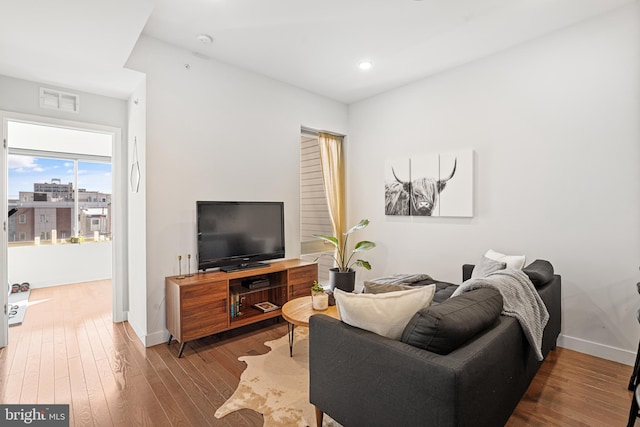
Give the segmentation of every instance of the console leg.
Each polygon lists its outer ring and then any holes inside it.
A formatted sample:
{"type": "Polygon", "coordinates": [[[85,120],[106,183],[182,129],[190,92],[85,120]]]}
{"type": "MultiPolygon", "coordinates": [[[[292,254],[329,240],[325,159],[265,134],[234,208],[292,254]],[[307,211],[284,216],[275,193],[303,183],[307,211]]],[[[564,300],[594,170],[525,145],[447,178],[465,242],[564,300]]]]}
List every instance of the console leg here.
{"type": "Polygon", "coordinates": [[[179,359],[182,355],[184,348],[186,344],[186,342],[183,342],[183,344],[182,342],[179,350],[178,357],[179,359]]]}
{"type": "Polygon", "coordinates": [[[639,375],[640,365],[640,343],[639,345],[635,361],[634,366],[631,377],[629,382],[628,389],[629,390],[633,391],[635,388],[637,384],[639,375]]]}
{"type": "Polygon", "coordinates": [[[293,342],[294,336],[294,331],[295,325],[290,323],[288,323],[288,335],[289,341],[290,357],[292,357],[293,342]]]}
{"type": "Polygon", "coordinates": [[[317,406],[315,407],[316,423],[317,427],[322,427],[323,421],[323,411],[319,408],[317,406]]]}
{"type": "Polygon", "coordinates": [[[640,416],[639,409],[638,400],[637,402],[636,394],[638,390],[636,390],[632,396],[632,401],[629,416],[627,427],[633,427],[635,424],[636,419],[640,416]]]}
{"type": "Polygon", "coordinates": [[[167,345],[170,345],[173,337],[170,333],[169,339],[167,343],[167,345]]]}

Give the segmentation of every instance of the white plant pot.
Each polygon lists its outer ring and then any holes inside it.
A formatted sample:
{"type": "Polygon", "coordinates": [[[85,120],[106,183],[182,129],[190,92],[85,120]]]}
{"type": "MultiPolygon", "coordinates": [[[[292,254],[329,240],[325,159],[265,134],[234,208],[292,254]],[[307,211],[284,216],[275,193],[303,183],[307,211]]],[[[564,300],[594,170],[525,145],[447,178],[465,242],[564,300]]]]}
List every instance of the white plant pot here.
{"type": "Polygon", "coordinates": [[[312,308],[315,310],[322,311],[327,309],[328,307],[328,299],[329,295],[324,292],[320,292],[316,293],[312,293],[312,308]]]}

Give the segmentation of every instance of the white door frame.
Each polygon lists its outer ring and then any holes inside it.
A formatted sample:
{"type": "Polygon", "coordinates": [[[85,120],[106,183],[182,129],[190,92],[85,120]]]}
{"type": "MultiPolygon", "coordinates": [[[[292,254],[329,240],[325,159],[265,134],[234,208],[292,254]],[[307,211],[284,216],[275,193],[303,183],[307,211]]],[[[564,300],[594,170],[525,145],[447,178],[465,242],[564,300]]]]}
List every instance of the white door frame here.
{"type": "Polygon", "coordinates": [[[0,182],[4,183],[0,188],[0,206],[3,229],[0,240],[0,347],[6,347],[8,344],[8,288],[5,288],[5,283],[8,287],[8,273],[7,269],[8,263],[8,213],[7,215],[8,207],[7,194],[8,190],[7,181],[8,174],[7,167],[7,127],[3,119],[3,147],[0,165],[0,176],[4,178],[0,182]]]}
{"type": "MultiPolygon", "coordinates": [[[[15,121],[54,126],[85,131],[104,133],[112,136],[112,189],[113,193],[112,202],[112,230],[113,234],[112,251],[112,318],[114,322],[120,322],[126,320],[125,295],[127,273],[125,259],[126,261],[126,210],[124,201],[126,200],[125,157],[122,148],[122,132],[120,128],[94,124],[5,111],[0,110],[0,116],[3,128],[3,142],[7,140],[8,122],[15,121]]],[[[8,145],[4,142],[0,167],[0,175],[4,184],[0,188],[0,206],[4,225],[1,233],[0,248],[0,347],[8,346],[8,315],[5,308],[8,302],[8,292],[1,290],[6,289],[1,283],[8,284],[8,218],[7,214],[8,206],[7,198],[8,188],[7,184],[8,170],[8,145]]]]}

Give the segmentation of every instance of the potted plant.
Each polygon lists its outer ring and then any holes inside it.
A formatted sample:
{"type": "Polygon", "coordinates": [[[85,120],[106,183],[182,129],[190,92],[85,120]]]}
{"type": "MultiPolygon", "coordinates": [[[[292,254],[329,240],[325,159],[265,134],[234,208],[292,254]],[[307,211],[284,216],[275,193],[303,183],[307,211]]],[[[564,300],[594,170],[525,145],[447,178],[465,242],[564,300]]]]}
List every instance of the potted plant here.
{"type": "Polygon", "coordinates": [[[329,295],[326,293],[324,288],[314,279],[313,285],[311,290],[312,300],[312,306],[313,310],[326,310],[328,307],[328,303],[329,295]]]}
{"type": "Polygon", "coordinates": [[[316,262],[321,256],[330,256],[335,260],[336,267],[330,269],[330,286],[331,290],[336,288],[349,292],[353,292],[355,285],[355,271],[352,267],[357,266],[370,270],[371,266],[369,262],[361,259],[352,259],[356,254],[373,248],[376,246],[374,242],[368,241],[359,241],[349,253],[347,250],[348,236],[355,231],[368,227],[369,219],[362,219],[360,222],[344,233],[344,238],[341,246],[337,237],[326,235],[314,234],[313,236],[330,243],[335,247],[335,253],[331,255],[329,254],[323,254],[316,258],[316,262]]]}

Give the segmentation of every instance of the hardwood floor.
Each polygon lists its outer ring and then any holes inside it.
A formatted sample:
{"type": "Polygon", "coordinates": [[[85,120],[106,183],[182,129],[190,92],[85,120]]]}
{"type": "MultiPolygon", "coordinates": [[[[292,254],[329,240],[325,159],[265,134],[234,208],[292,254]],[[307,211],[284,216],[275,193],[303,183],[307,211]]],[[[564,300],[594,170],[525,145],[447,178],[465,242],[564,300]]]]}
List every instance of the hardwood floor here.
{"type": "MultiPolygon", "coordinates": [[[[286,324],[273,321],[196,341],[187,345],[182,359],[177,358],[178,344],[143,347],[127,323],[114,324],[111,320],[111,285],[110,280],[32,290],[24,324],[9,328],[9,347],[0,350],[0,402],[30,404],[69,403],[72,426],[262,426],[262,415],[244,409],[219,420],[212,415],[235,389],[246,364],[237,360],[240,355],[265,353],[268,349],[263,343],[287,334],[286,324]]],[[[632,396],[627,388],[631,367],[560,348],[550,355],[507,424],[511,427],[531,426],[625,426],[632,396]]]]}

